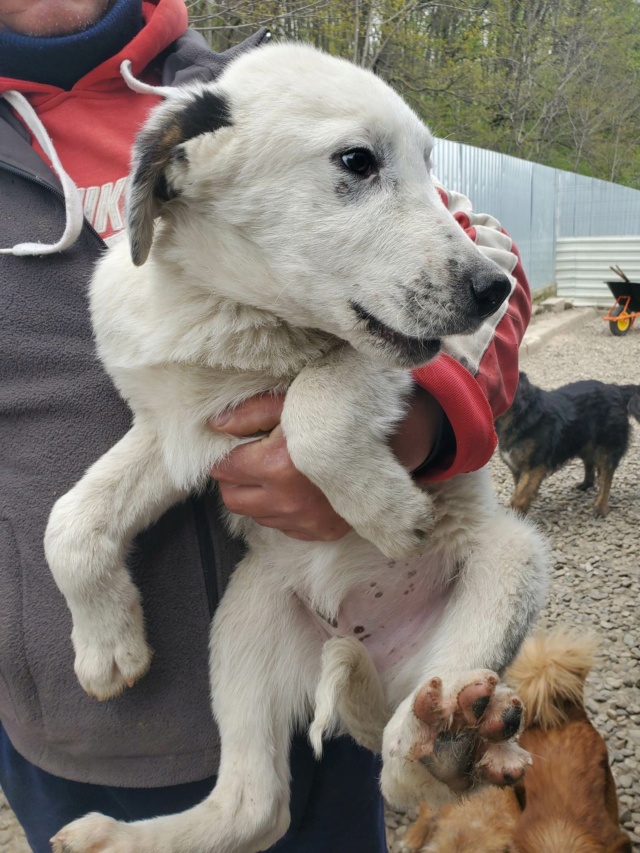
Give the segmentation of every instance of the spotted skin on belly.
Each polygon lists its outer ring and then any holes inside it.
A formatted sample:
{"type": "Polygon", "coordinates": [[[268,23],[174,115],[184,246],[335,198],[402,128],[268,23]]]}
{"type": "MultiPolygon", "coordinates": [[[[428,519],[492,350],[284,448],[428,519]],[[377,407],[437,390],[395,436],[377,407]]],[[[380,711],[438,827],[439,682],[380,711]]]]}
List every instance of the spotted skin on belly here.
{"type": "Polygon", "coordinates": [[[388,565],[388,578],[370,581],[351,590],[343,600],[336,615],[323,613],[320,608],[315,608],[304,594],[298,593],[301,600],[305,603],[324,637],[354,637],[365,645],[379,673],[383,673],[400,665],[414,654],[418,647],[424,645],[425,636],[434,629],[443,612],[450,595],[449,591],[434,590],[425,572],[419,572],[413,563],[389,560],[388,565]]]}

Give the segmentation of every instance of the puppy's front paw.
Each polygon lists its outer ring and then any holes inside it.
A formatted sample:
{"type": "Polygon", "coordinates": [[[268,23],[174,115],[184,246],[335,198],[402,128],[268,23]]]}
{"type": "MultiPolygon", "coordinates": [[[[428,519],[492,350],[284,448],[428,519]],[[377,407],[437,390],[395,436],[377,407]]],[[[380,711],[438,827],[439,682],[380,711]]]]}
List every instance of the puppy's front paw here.
{"type": "Polygon", "coordinates": [[[151,662],[152,652],[145,639],[142,609],[136,600],[125,614],[114,614],[112,620],[94,626],[74,624],[72,640],[76,655],[74,668],[80,684],[88,694],[104,700],[118,696],[127,687],[132,687],[147,671],[151,662]]]}
{"type": "Polygon", "coordinates": [[[387,501],[382,501],[378,512],[374,512],[364,523],[359,520],[353,523],[354,529],[362,536],[370,541],[387,557],[397,559],[421,552],[426,546],[435,522],[434,503],[428,494],[415,487],[401,498],[389,496],[387,501]]]}
{"type": "Polygon", "coordinates": [[[134,841],[126,830],[126,826],[112,819],[99,814],[93,813],[73,822],[62,829],[50,840],[52,847],[52,853],[142,853],[141,849],[134,841]]]}
{"type": "Polygon", "coordinates": [[[524,707],[514,691],[498,683],[498,675],[485,669],[461,674],[445,688],[442,678],[434,677],[420,687],[400,719],[393,718],[385,731],[383,751],[385,766],[382,779],[383,791],[391,802],[405,801],[414,799],[416,793],[437,807],[446,801],[442,785],[454,794],[460,794],[484,783],[511,785],[520,779],[531,762],[529,754],[517,745],[516,740],[524,727],[524,707]],[[387,761],[390,771],[385,772],[387,761]]]}

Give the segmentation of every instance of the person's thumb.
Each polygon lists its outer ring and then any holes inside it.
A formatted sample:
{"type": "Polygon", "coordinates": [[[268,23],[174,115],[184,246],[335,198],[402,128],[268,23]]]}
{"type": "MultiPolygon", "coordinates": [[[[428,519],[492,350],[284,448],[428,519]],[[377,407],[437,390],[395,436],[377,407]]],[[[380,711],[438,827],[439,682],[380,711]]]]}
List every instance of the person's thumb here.
{"type": "Polygon", "coordinates": [[[234,409],[226,410],[216,417],[209,420],[209,426],[216,431],[240,437],[269,433],[279,424],[283,406],[284,395],[266,394],[249,398],[234,409]]]}

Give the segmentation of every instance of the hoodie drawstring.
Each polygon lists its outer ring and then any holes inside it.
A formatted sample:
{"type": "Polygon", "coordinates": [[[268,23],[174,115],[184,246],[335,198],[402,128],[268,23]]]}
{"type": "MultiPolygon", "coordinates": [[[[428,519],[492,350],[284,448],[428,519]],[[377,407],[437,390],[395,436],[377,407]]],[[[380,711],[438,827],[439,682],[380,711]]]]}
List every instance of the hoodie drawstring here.
{"type": "MultiPolygon", "coordinates": [[[[73,245],[80,235],[84,220],[81,196],[77,187],[62,165],[51,139],[35,111],[24,96],[16,91],[11,90],[0,94],[11,106],[37,140],[49,159],[53,168],[61,183],[64,196],[66,221],[64,232],[59,240],[54,244],[36,243],[19,243],[10,248],[0,249],[0,254],[8,254],[16,256],[41,256],[61,252],[73,245]]],[[[130,60],[124,60],[120,67],[121,74],[128,87],[137,92],[167,97],[175,93],[175,87],[153,86],[143,83],[132,75],[130,60]]]]}
{"type": "Polygon", "coordinates": [[[169,97],[176,94],[176,86],[155,86],[144,83],[134,76],[132,72],[132,64],[130,60],[126,59],[120,65],[120,73],[127,86],[132,90],[139,93],[155,95],[163,97],[169,97]]]}
{"type": "Polygon", "coordinates": [[[50,161],[62,185],[64,197],[66,222],[64,231],[60,239],[55,244],[37,243],[19,243],[10,248],[0,249],[0,254],[10,254],[16,256],[38,256],[58,253],[72,246],[79,237],[84,221],[81,197],[77,187],[62,165],[50,137],[36,113],[24,96],[17,91],[7,91],[2,94],[36,139],[50,161]]]}

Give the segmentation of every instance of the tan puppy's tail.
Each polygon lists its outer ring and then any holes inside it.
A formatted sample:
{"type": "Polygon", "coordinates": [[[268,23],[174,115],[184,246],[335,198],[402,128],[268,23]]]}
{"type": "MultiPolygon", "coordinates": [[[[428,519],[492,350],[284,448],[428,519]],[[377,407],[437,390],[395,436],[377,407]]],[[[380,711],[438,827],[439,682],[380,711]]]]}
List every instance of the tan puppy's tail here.
{"type": "Polygon", "coordinates": [[[583,696],[585,680],[592,666],[597,648],[597,640],[592,634],[562,629],[556,629],[550,632],[541,632],[533,635],[526,640],[518,656],[508,671],[506,680],[514,686],[527,710],[527,725],[536,725],[545,730],[558,727],[566,721],[568,708],[572,706],[583,708],[583,696]]]}

